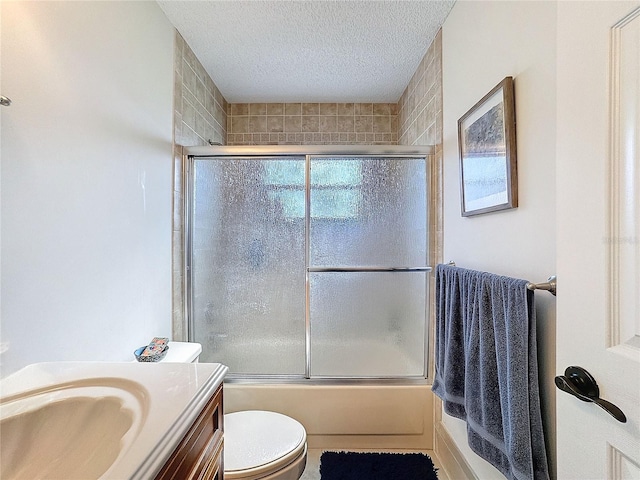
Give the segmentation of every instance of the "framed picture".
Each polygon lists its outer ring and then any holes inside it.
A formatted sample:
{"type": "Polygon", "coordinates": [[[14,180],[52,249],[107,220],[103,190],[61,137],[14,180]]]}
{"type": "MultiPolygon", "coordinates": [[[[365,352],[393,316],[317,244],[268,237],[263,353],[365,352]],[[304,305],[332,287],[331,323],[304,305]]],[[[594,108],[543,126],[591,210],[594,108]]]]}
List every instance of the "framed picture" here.
{"type": "Polygon", "coordinates": [[[462,216],[471,216],[500,210],[517,208],[516,136],[514,84],[512,77],[507,77],[458,120],[458,135],[460,166],[461,208],[462,216]]]}

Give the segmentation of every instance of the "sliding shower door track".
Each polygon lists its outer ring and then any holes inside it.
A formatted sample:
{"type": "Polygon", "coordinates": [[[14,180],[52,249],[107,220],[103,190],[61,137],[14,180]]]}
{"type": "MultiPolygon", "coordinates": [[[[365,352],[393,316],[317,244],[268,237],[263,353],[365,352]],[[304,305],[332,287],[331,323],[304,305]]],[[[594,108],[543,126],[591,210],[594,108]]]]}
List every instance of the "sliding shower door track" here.
{"type": "Polygon", "coordinates": [[[291,375],[258,375],[228,374],[225,377],[225,383],[241,384],[264,385],[289,384],[296,385],[357,385],[361,386],[376,385],[429,385],[430,383],[427,378],[420,376],[394,377],[322,377],[322,376],[307,378],[303,376],[291,375]]]}

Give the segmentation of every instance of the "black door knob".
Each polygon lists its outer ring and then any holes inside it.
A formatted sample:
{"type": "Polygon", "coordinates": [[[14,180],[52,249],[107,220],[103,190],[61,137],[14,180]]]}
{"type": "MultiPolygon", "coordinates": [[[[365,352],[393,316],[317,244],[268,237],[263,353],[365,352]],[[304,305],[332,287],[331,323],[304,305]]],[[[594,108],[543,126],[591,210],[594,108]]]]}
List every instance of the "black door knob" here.
{"type": "Polygon", "coordinates": [[[555,384],[561,390],[574,396],[583,401],[594,403],[611,415],[617,420],[625,424],[627,420],[623,412],[615,405],[599,397],[599,388],[595,380],[587,370],[577,366],[569,366],[565,371],[564,376],[555,376],[555,384]]]}

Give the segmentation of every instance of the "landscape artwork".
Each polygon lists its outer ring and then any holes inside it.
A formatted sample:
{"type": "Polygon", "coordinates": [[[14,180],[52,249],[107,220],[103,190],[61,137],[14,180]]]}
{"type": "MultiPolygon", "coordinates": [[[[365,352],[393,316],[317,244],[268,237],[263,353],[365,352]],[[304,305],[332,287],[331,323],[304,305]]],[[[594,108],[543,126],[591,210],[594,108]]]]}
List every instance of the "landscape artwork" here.
{"type": "Polygon", "coordinates": [[[517,207],[514,187],[515,175],[515,118],[512,105],[507,103],[514,95],[505,95],[505,87],[507,83],[511,85],[512,93],[512,82],[503,81],[464,116],[459,121],[459,134],[461,181],[461,198],[462,216],[468,216],[517,207]]]}

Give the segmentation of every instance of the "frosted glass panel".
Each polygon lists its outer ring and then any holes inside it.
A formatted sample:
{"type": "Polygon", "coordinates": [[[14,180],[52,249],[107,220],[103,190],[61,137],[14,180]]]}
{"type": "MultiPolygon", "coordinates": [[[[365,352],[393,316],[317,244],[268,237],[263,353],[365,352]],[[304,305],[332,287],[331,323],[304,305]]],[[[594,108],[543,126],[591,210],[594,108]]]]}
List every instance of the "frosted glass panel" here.
{"type": "Polygon", "coordinates": [[[310,266],[424,266],[427,258],[426,160],[413,158],[391,158],[311,158],[311,175],[310,262],[310,266]]]}
{"type": "Polygon", "coordinates": [[[203,345],[202,361],[225,363],[235,375],[290,375],[298,377],[423,377],[425,372],[427,272],[380,272],[377,267],[421,267],[427,265],[427,167],[425,158],[358,156],[321,156],[224,157],[194,157],[192,165],[189,258],[189,338],[203,345]],[[347,267],[350,272],[315,271],[315,267],[347,267]],[[309,311],[309,330],[306,320],[309,311]]]}
{"type": "Polygon", "coordinates": [[[199,159],[194,162],[194,180],[192,202],[192,329],[190,338],[203,345],[202,361],[223,363],[229,366],[231,373],[261,374],[305,374],[305,194],[305,162],[303,158],[233,158],[199,159]]]}
{"type": "Polygon", "coordinates": [[[359,272],[341,273],[310,273],[311,376],[346,376],[375,377],[424,375],[426,309],[426,292],[427,272],[397,273],[359,272]]]}

